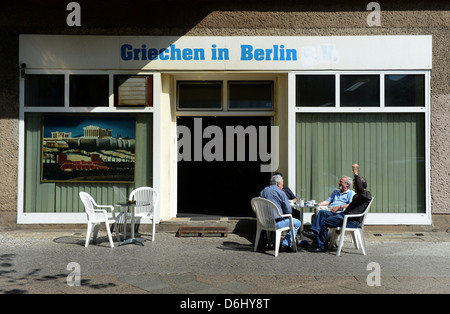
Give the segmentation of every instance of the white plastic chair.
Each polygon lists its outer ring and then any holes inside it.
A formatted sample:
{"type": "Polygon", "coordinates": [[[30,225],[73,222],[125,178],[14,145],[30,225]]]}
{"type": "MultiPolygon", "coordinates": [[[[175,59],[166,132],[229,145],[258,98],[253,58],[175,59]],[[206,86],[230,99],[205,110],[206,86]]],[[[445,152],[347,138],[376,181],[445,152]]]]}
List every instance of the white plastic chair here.
{"type": "Polygon", "coordinates": [[[111,248],[115,247],[114,246],[111,233],[109,226],[110,223],[114,223],[117,239],[120,243],[120,237],[118,232],[117,223],[114,210],[114,206],[108,205],[98,205],[94,200],[91,195],[85,192],[80,192],[79,195],[84,205],[87,216],[87,230],[85,246],[86,247],[88,246],[91,233],[94,229],[94,235],[93,240],[94,244],[96,241],[98,230],[98,226],[104,222],[107,231],[110,244],[111,248]],[[108,216],[108,212],[104,209],[97,209],[99,208],[110,208],[112,215],[111,219],[108,216]]]}
{"type": "Polygon", "coordinates": [[[345,215],[342,225],[342,227],[332,228],[330,232],[330,237],[329,246],[330,250],[334,244],[336,240],[338,235],[336,230],[340,230],[340,238],[337,250],[336,256],[340,256],[344,240],[345,232],[351,232],[353,242],[357,251],[361,247],[364,256],[366,252],[364,236],[364,223],[374,198],[372,197],[364,212],[360,214],[355,214],[345,215]],[[352,217],[363,217],[361,222],[357,228],[350,228],[346,227],[348,218],[352,217]]]}
{"type": "Polygon", "coordinates": [[[152,219],[152,241],[155,241],[155,209],[157,204],[159,200],[159,195],[157,191],[153,188],[149,187],[141,187],[137,188],[130,193],[129,200],[144,201],[151,203],[149,206],[137,206],[135,209],[135,218],[141,218],[146,217],[152,219]]]}
{"type": "Polygon", "coordinates": [[[256,197],[251,200],[251,205],[253,210],[256,214],[257,222],[257,227],[254,250],[256,252],[260,236],[262,230],[271,231],[275,231],[275,256],[278,256],[279,248],[281,240],[281,234],[283,231],[290,230],[291,232],[293,246],[296,253],[297,248],[293,224],[293,219],[291,214],[281,214],[277,206],[272,202],[268,200],[263,198],[256,197]],[[289,217],[290,222],[288,227],[281,228],[277,229],[276,224],[275,213],[281,217],[289,217]]]}

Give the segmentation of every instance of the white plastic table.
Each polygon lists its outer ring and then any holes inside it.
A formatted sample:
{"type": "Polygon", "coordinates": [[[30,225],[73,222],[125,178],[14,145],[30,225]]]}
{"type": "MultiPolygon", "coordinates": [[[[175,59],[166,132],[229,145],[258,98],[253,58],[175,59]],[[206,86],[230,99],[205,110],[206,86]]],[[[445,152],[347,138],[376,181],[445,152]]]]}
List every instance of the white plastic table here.
{"type": "Polygon", "coordinates": [[[301,232],[304,228],[304,223],[303,218],[304,208],[313,208],[315,211],[316,213],[318,206],[318,204],[314,203],[314,204],[308,201],[304,202],[302,207],[300,203],[289,201],[290,204],[292,208],[298,210],[300,213],[300,218],[301,224],[299,232],[301,240],[302,238],[303,240],[303,236],[301,232]]]}
{"type": "Polygon", "coordinates": [[[145,202],[139,201],[135,203],[125,202],[118,203],[115,205],[125,209],[124,212],[124,241],[118,244],[120,245],[119,246],[127,244],[137,244],[142,246],[144,245],[143,241],[145,240],[141,238],[135,238],[135,208],[137,207],[148,206],[151,204],[149,202],[145,202]],[[132,210],[131,211],[131,238],[127,239],[126,238],[126,222],[128,209],[132,210]]]}

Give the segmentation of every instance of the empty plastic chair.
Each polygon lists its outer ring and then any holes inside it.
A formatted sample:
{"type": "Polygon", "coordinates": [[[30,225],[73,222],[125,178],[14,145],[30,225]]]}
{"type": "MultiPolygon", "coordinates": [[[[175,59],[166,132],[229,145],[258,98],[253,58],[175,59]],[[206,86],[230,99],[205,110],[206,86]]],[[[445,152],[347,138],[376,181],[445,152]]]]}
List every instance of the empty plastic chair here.
{"type": "Polygon", "coordinates": [[[155,209],[157,204],[159,200],[159,195],[157,191],[153,188],[149,187],[141,187],[137,188],[130,193],[129,200],[135,200],[137,203],[142,202],[147,202],[151,204],[147,206],[136,206],[135,211],[135,217],[141,218],[145,217],[151,219],[152,227],[152,241],[155,241],[155,209]]]}
{"type": "Polygon", "coordinates": [[[114,206],[108,205],[98,205],[94,200],[91,195],[85,192],[80,192],[79,195],[84,205],[87,216],[87,230],[85,246],[86,247],[88,246],[91,233],[94,231],[93,243],[95,243],[97,238],[98,228],[100,224],[105,223],[106,231],[107,231],[110,244],[111,248],[115,247],[114,246],[110,229],[108,225],[114,222],[117,239],[120,243],[120,237],[118,232],[117,223],[114,210],[114,206]],[[101,208],[110,208],[113,217],[108,217],[108,212],[104,209],[98,209],[101,208]]]}

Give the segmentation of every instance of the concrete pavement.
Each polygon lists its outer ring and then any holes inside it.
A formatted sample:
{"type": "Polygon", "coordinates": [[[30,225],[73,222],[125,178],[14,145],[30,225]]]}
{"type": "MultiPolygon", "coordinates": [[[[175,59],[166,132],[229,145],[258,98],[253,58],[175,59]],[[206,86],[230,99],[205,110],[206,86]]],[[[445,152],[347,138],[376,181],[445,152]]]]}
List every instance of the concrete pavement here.
{"type": "Polygon", "coordinates": [[[382,233],[366,232],[367,256],[356,250],[347,238],[340,258],[336,257],[335,252],[319,253],[300,252],[296,253],[280,253],[278,257],[273,257],[273,249],[260,250],[253,253],[254,234],[197,237],[191,236],[177,237],[174,232],[157,232],[155,243],[151,241],[151,234],[141,234],[146,241],[144,246],[130,245],[110,247],[105,232],[100,231],[98,243],[84,247],[85,230],[39,231],[19,231],[0,232],[0,293],[113,294],[117,293],[152,294],[217,294],[340,293],[384,294],[409,293],[429,294],[450,292],[450,234],[446,232],[420,232],[382,233]]]}

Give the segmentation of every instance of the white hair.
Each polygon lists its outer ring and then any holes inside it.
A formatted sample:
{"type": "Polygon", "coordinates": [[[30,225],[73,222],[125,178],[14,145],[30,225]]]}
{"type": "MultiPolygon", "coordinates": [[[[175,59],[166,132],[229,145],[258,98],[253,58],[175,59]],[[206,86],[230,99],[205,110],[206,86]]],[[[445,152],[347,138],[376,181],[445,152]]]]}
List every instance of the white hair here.
{"type": "Polygon", "coordinates": [[[345,183],[349,185],[349,188],[352,187],[353,181],[351,177],[345,176],[344,175],[345,181],[345,183]]]}
{"type": "Polygon", "coordinates": [[[271,185],[280,183],[282,180],[283,182],[283,180],[282,176],[278,175],[273,175],[270,180],[270,183],[271,185]]]}

